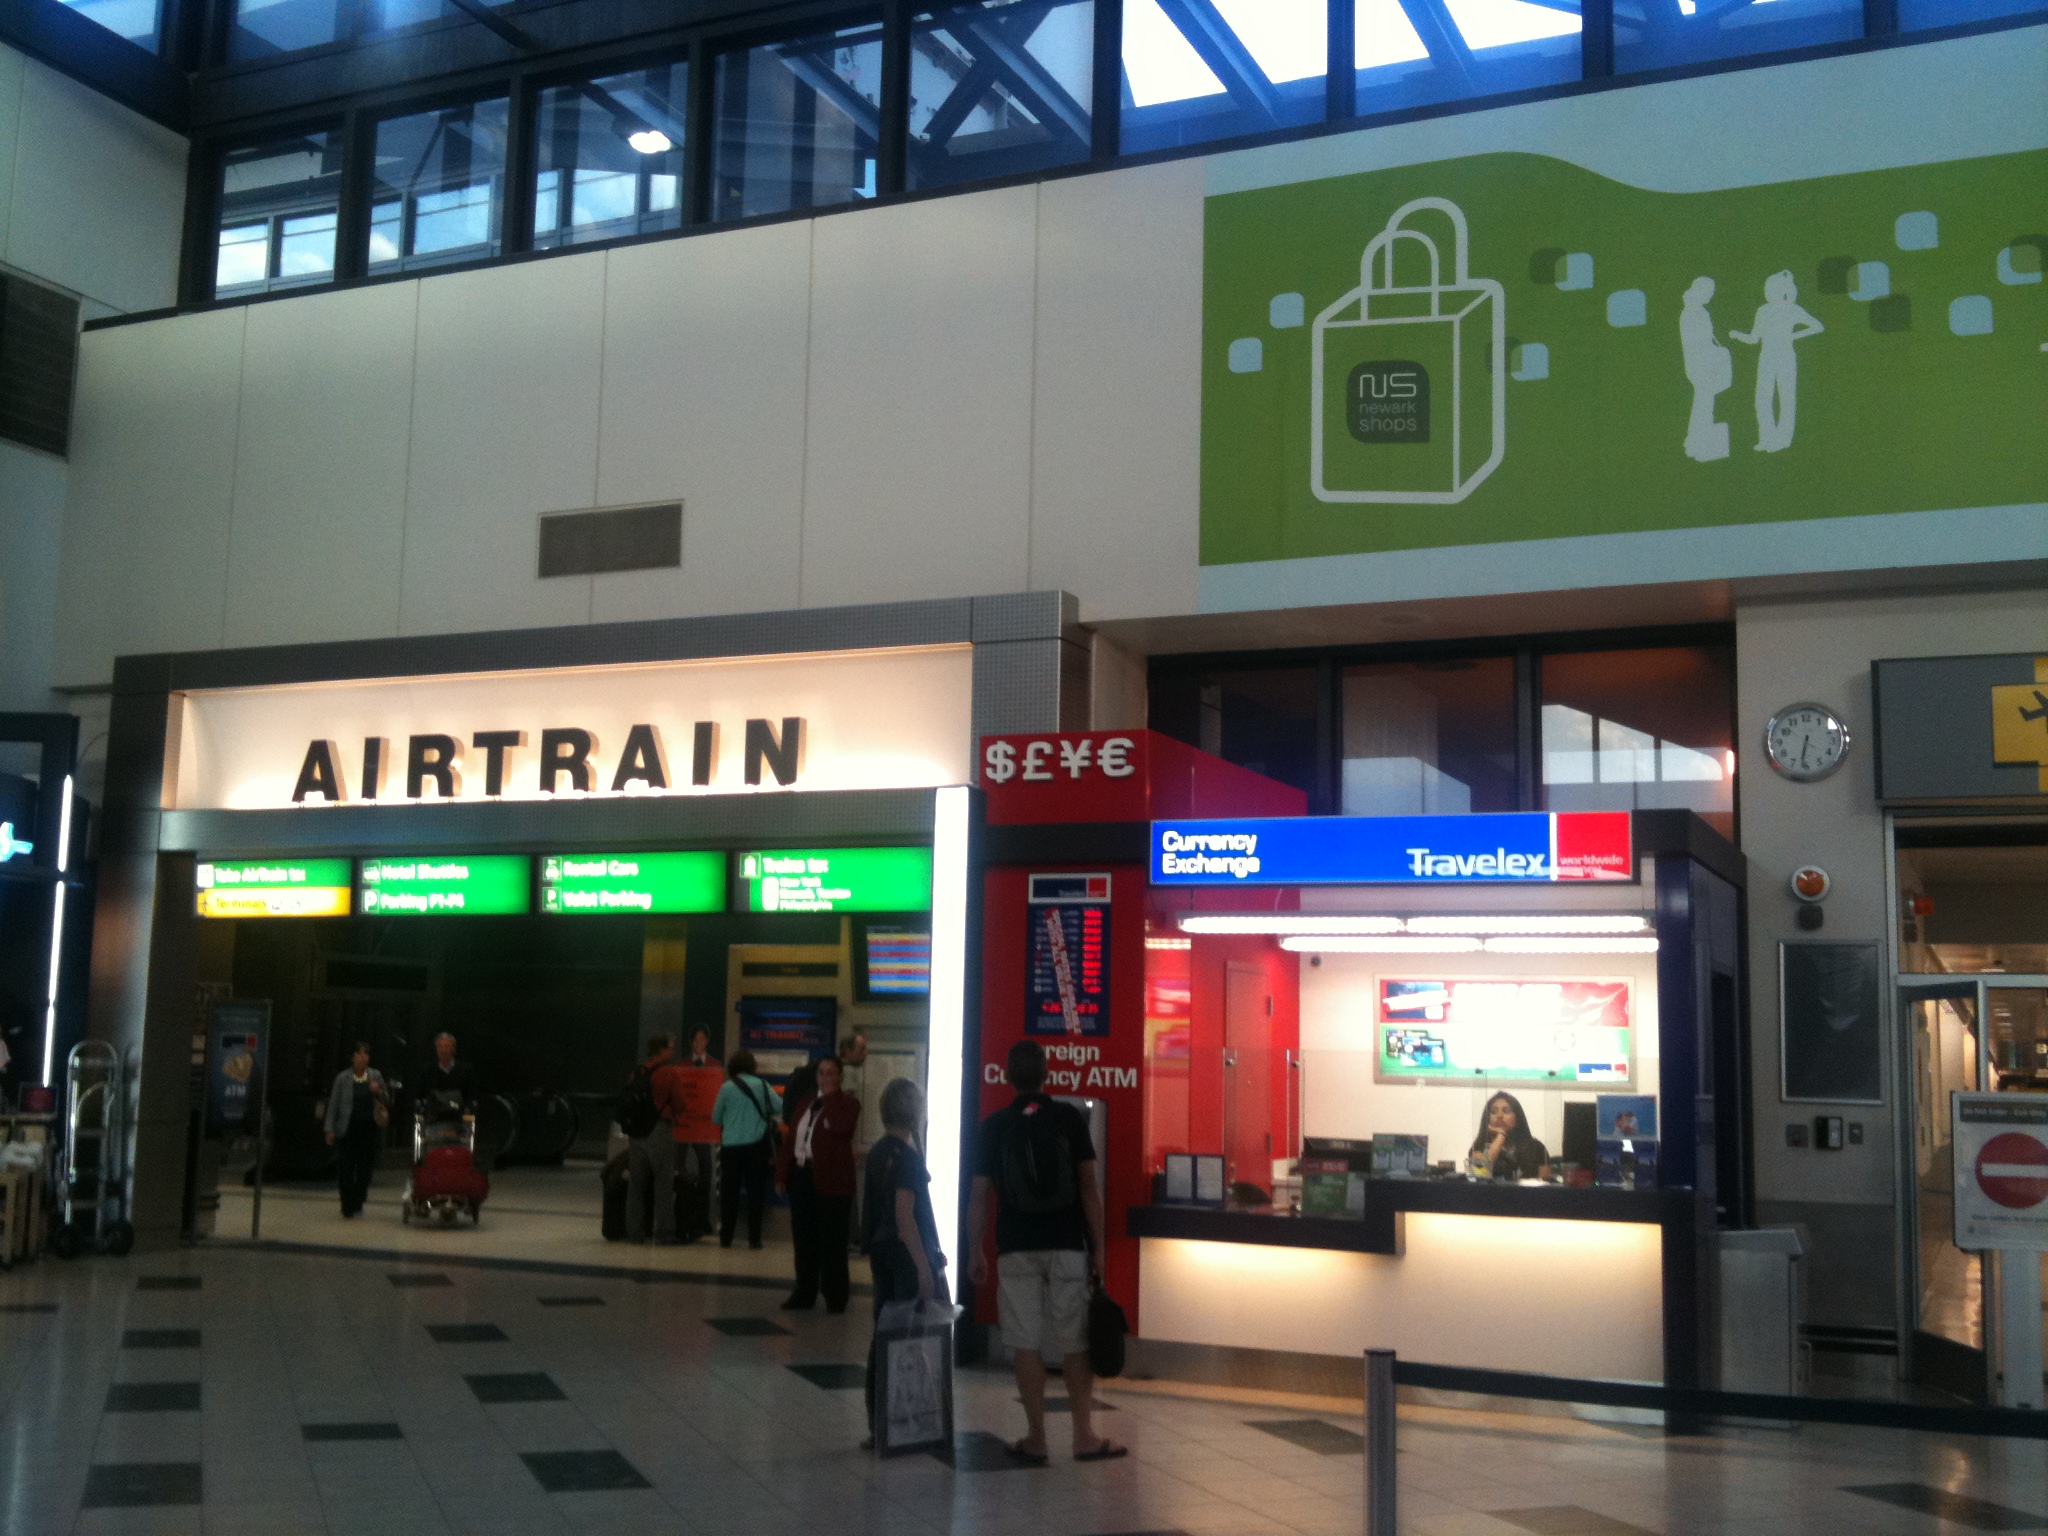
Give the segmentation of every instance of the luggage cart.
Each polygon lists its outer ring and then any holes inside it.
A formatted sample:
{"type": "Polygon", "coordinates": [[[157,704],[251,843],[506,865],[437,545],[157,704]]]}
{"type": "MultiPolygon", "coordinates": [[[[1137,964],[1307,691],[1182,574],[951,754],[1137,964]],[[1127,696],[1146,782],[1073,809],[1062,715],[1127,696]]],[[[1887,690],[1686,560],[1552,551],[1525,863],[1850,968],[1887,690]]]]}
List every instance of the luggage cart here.
{"type": "Polygon", "coordinates": [[[489,1179],[476,1164],[476,1116],[449,1095],[431,1097],[415,1104],[413,1164],[402,1200],[401,1217],[406,1224],[437,1220],[444,1226],[453,1226],[462,1214],[480,1225],[480,1211],[489,1191],[489,1179]]]}
{"type": "Polygon", "coordinates": [[[126,1214],[124,1085],[120,1053],[108,1042],[83,1041],[71,1049],[66,1063],[67,1123],[60,1219],[51,1233],[49,1247],[59,1258],[74,1258],[89,1245],[108,1256],[124,1256],[133,1248],[134,1232],[126,1214]]]}

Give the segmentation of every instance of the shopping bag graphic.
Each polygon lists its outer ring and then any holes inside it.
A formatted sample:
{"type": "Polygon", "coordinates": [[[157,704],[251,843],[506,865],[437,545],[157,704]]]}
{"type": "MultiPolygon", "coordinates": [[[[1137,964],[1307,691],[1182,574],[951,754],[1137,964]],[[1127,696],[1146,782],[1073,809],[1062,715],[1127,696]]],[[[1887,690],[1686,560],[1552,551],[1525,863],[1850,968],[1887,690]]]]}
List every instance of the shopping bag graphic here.
{"type": "Polygon", "coordinates": [[[1360,284],[1317,315],[1312,331],[1313,423],[1311,442],[1312,491],[1320,501],[1335,503],[1453,503],[1461,501],[1500,464],[1505,450],[1505,322],[1503,289],[1497,281],[1469,276],[1467,224],[1458,205],[1432,196],[1404,203],[1363,251],[1360,284]],[[1437,239],[1408,221],[1428,211],[1448,219],[1452,257],[1448,276],[1437,239]]]}

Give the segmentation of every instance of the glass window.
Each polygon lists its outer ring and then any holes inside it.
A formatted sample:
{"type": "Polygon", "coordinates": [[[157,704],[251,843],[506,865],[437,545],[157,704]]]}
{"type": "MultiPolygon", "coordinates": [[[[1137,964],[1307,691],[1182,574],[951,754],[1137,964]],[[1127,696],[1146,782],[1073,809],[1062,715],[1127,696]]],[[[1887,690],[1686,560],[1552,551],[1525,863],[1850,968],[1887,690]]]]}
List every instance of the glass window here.
{"type": "Polygon", "coordinates": [[[1577,7],[1523,0],[1356,0],[1354,11],[1354,60],[1357,70],[1356,111],[1364,115],[1575,80],[1581,76],[1581,25],[1577,7]]]}
{"type": "Polygon", "coordinates": [[[916,13],[912,25],[907,183],[911,188],[939,186],[974,178],[1022,173],[1085,160],[1091,151],[1094,0],[988,0],[916,13]]]}
{"type": "Polygon", "coordinates": [[[1898,25],[1902,32],[1951,26],[1969,22],[2042,11],[2048,7],[2043,0],[1898,0],[1898,25]]]}
{"type": "Polygon", "coordinates": [[[1732,840],[1734,833],[1733,669],[1730,654],[1721,647],[1669,647],[1545,656],[1541,662],[1541,759],[1546,808],[1555,811],[1591,809],[1683,809],[1695,812],[1732,840]]]}
{"type": "Polygon", "coordinates": [[[1622,73],[1854,39],[1863,35],[1863,0],[1735,0],[1731,3],[1702,3],[1690,0],[1615,0],[1615,59],[1617,72],[1622,73]]]}
{"type": "Polygon", "coordinates": [[[715,74],[712,217],[729,219],[837,204],[875,196],[882,64],[881,25],[876,22],[720,55],[715,74]]]}
{"type": "Polygon", "coordinates": [[[1327,0],[1124,0],[1121,148],[1136,152],[1320,121],[1325,117],[1328,46],[1327,0]]]}
{"type": "Polygon", "coordinates": [[[1347,667],[1342,678],[1341,811],[1348,815],[1456,814],[1517,809],[1514,662],[1508,657],[1347,667]]]}
{"type": "Polygon", "coordinates": [[[152,52],[157,51],[159,44],[160,0],[61,0],[73,11],[124,38],[152,52]]]}
{"type": "Polygon", "coordinates": [[[377,126],[368,269],[375,273],[495,256],[501,247],[502,184],[507,134],[507,101],[498,99],[383,121],[377,126]]]}
{"type": "Polygon", "coordinates": [[[345,0],[237,0],[228,45],[230,61],[250,60],[333,42],[346,35],[352,9],[345,0]]]}
{"type": "Polygon", "coordinates": [[[536,135],[533,244],[543,248],[678,227],[680,223],[687,68],[677,63],[544,90],[539,95],[536,135]]]}
{"type": "Polygon", "coordinates": [[[228,152],[223,158],[215,286],[216,295],[244,294],[331,280],[334,274],[338,197],[341,167],[339,135],[320,131],[228,152]]]}
{"type": "Polygon", "coordinates": [[[1309,793],[1312,811],[1317,790],[1318,671],[1313,667],[1163,673],[1153,678],[1150,726],[1208,752],[1309,793]]]}

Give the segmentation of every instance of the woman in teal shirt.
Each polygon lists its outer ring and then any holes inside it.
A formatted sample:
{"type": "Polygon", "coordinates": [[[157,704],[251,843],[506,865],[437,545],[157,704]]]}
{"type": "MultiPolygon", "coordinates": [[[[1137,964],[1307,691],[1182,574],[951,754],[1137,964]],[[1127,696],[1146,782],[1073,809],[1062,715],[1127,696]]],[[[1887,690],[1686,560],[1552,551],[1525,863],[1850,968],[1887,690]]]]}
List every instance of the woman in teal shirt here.
{"type": "Polygon", "coordinates": [[[776,1093],[757,1073],[757,1065],[751,1051],[737,1050],[727,1064],[728,1078],[715,1099],[711,1118],[720,1130],[721,1247],[731,1247],[744,1190],[750,1249],[762,1249],[762,1223],[774,1150],[776,1093]]]}

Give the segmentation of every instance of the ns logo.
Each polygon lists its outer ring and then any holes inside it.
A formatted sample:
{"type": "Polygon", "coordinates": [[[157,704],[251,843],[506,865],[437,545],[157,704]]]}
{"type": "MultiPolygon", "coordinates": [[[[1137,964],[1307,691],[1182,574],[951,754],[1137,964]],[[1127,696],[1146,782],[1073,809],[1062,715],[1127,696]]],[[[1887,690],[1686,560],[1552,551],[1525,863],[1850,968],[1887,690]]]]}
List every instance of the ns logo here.
{"type": "Polygon", "coordinates": [[[1346,398],[1346,420],[1351,436],[1363,443],[1427,443],[1430,439],[1430,378],[1422,363],[1405,360],[1368,360],[1357,365],[1350,373],[1346,398]]]}

